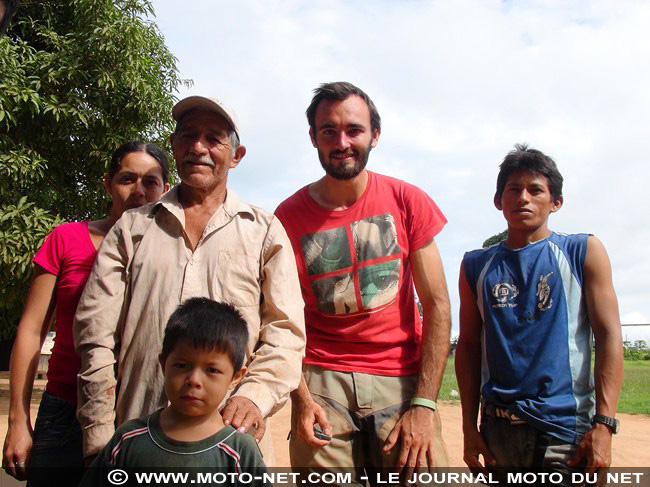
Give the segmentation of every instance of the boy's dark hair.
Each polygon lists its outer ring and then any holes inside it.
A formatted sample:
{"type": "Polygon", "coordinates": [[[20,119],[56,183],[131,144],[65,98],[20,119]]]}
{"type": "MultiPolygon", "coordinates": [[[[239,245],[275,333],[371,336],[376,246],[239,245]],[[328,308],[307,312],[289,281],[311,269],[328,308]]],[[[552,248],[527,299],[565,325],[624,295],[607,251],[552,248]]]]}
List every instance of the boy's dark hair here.
{"type": "Polygon", "coordinates": [[[239,311],[231,304],[217,302],[206,298],[189,298],[175,310],[170,317],[166,326],[161,355],[164,361],[180,341],[185,340],[189,341],[194,348],[222,352],[227,354],[231,360],[235,373],[240,370],[244,363],[249,335],[247,324],[239,311]]]}
{"type": "Polygon", "coordinates": [[[558,169],[553,159],[538,150],[534,149],[528,148],[527,144],[515,144],[515,150],[509,152],[501,164],[497,180],[495,199],[500,199],[503,192],[509,176],[515,172],[520,171],[526,171],[543,175],[547,178],[550,192],[554,201],[563,196],[562,195],[563,178],[558,169]]]}
{"type": "Polygon", "coordinates": [[[367,104],[370,114],[371,129],[373,132],[381,129],[381,120],[378,112],[373,102],[367,94],[359,88],[348,82],[341,81],[321,84],[318,88],[314,89],[314,95],[309,106],[306,111],[308,122],[313,132],[316,132],[315,121],[315,116],[319,103],[324,100],[329,100],[342,101],[353,95],[361,97],[367,104]]]}

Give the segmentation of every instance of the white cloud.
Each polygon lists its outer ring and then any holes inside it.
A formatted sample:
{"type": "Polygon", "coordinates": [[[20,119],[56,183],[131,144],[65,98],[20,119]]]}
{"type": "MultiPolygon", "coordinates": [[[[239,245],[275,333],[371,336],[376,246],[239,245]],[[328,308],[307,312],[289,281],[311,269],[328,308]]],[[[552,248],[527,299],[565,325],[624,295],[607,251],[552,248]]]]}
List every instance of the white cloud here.
{"type": "Polygon", "coordinates": [[[554,157],[565,178],[565,207],[551,219],[551,227],[566,232],[593,232],[603,241],[610,255],[621,313],[650,315],[648,294],[650,223],[647,213],[646,182],[650,173],[650,161],[645,147],[650,129],[650,44],[646,28],[650,21],[650,3],[639,1],[471,1],[457,2],[409,1],[253,1],[231,2],[208,0],[185,2],[155,0],[157,20],[172,52],[178,57],[182,76],[194,79],[193,93],[208,93],[222,98],[238,110],[248,155],[231,176],[231,184],[244,199],[271,209],[300,187],[321,176],[322,171],[308,137],[304,111],[317,83],[345,79],[366,90],[377,104],[383,120],[382,137],[370,160],[370,168],[417,184],[432,195],[450,220],[439,240],[453,302],[457,309],[456,274],[464,251],[480,246],[484,239],[504,229],[506,223],[491,203],[498,164],[516,142],[526,142],[554,157]]]}

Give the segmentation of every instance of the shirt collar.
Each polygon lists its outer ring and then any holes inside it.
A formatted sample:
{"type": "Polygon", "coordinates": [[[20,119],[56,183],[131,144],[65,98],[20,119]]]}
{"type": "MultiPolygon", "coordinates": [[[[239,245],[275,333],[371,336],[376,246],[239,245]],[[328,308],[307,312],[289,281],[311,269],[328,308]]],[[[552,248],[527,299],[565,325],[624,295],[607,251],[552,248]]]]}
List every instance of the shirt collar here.
{"type": "MultiPolygon", "coordinates": [[[[180,183],[170,190],[157,202],[152,207],[150,214],[152,216],[158,211],[160,207],[163,207],[182,222],[185,220],[184,211],[182,205],[179,200],[179,193],[180,183]]],[[[247,213],[254,217],[254,212],[251,206],[240,198],[231,188],[227,188],[226,198],[222,206],[216,212],[223,210],[231,219],[240,213],[247,213]]]]}

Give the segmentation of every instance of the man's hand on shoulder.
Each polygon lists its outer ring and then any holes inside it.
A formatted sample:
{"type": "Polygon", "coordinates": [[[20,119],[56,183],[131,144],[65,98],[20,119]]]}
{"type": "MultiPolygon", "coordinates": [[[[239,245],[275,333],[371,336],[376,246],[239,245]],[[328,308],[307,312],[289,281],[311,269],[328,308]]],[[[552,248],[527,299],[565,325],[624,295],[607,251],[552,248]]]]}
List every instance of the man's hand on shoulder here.
{"type": "Polygon", "coordinates": [[[587,466],[585,470],[586,473],[591,473],[596,471],[596,469],[609,467],[611,463],[611,451],[612,433],[607,426],[601,424],[597,424],[585,434],[578,445],[578,448],[572,458],[567,462],[569,466],[574,466],[580,463],[583,459],[587,459],[587,466]]]}
{"type": "Polygon", "coordinates": [[[396,467],[435,467],[435,451],[434,438],[439,430],[438,417],[432,409],[420,406],[413,406],[402,415],[388,436],[384,448],[385,453],[390,451],[397,443],[401,436],[401,447],[396,467]]]}
{"type": "Polygon", "coordinates": [[[221,412],[224,424],[231,425],[240,432],[245,433],[253,426],[255,427],[255,432],[252,437],[258,442],[263,438],[266,427],[265,422],[260,410],[254,402],[247,398],[240,396],[232,396],[227,400],[225,405],[221,412]]]}

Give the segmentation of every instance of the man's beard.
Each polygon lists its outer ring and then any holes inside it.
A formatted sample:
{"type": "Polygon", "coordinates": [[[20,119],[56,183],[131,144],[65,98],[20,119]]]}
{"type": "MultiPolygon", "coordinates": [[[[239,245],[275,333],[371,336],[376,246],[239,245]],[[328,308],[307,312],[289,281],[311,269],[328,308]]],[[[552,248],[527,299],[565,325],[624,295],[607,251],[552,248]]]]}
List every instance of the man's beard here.
{"type": "Polygon", "coordinates": [[[348,151],[333,151],[327,156],[318,148],[318,154],[321,165],[327,174],[333,178],[339,180],[348,180],[353,178],[360,174],[365,168],[367,164],[369,156],[369,153],[372,148],[370,143],[365,151],[352,151],[357,153],[357,159],[353,165],[343,164],[334,165],[330,162],[333,155],[346,153],[348,151]]]}

